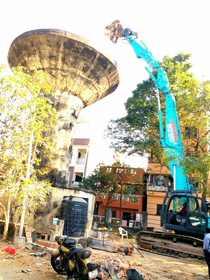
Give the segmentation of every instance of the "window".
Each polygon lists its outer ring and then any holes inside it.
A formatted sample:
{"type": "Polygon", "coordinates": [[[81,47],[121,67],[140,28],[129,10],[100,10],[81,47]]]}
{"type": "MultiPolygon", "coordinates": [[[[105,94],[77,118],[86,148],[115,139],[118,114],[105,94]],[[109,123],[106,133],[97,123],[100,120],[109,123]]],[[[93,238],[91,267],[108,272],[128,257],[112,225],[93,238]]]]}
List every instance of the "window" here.
{"type": "Polygon", "coordinates": [[[75,181],[78,182],[82,182],[82,176],[76,175],[75,181]]]}
{"type": "Polygon", "coordinates": [[[85,164],[86,150],[87,149],[78,149],[78,154],[76,162],[78,164],[85,164]]]}
{"type": "Polygon", "coordinates": [[[68,174],[67,181],[69,184],[69,181],[71,173],[70,172],[68,174]]]}
{"type": "Polygon", "coordinates": [[[131,174],[136,174],[136,169],[131,169],[131,174]]]}
{"type": "Polygon", "coordinates": [[[184,137],[187,138],[197,138],[197,128],[195,127],[185,127],[184,130],[184,137]]]}
{"type": "Polygon", "coordinates": [[[157,213],[155,214],[160,215],[161,215],[161,210],[162,204],[157,204],[157,213]]]}
{"type": "Polygon", "coordinates": [[[206,213],[205,208],[206,208],[203,201],[201,199],[197,198],[189,198],[189,211],[191,212],[204,214],[206,213]]]}
{"type": "Polygon", "coordinates": [[[126,169],[120,168],[116,168],[115,172],[121,174],[122,172],[125,173],[126,173],[125,170],[126,169]],[[123,172],[123,171],[124,171],[125,172],[123,172]]]}
{"type": "Polygon", "coordinates": [[[124,186],[123,190],[123,194],[128,195],[134,195],[135,193],[135,188],[131,186],[124,186]]]}
{"type": "Polygon", "coordinates": [[[116,211],[112,211],[112,217],[115,218],[116,218],[116,211]]]}
{"type": "Polygon", "coordinates": [[[106,170],[107,173],[111,173],[112,172],[112,168],[111,167],[107,167],[106,170]]]}

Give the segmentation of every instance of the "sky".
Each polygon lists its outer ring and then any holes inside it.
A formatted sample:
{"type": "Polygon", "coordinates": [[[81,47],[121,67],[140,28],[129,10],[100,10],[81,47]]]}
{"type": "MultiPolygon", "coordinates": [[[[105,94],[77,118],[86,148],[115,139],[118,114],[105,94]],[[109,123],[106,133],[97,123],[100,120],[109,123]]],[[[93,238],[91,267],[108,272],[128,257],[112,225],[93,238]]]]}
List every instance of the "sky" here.
{"type": "MultiPolygon", "coordinates": [[[[32,1],[24,0],[0,0],[0,63],[7,64],[7,54],[12,41],[21,34],[29,30],[49,28],[64,30],[84,37],[94,42],[114,59],[118,64],[118,69],[120,77],[120,84],[114,92],[105,98],[82,110],[82,115],[88,121],[88,126],[77,126],[75,137],[91,138],[90,152],[88,168],[87,174],[100,162],[107,164],[113,164],[113,151],[108,148],[110,140],[103,140],[103,132],[110,120],[120,118],[126,114],[124,104],[127,99],[136,88],[137,84],[148,78],[148,74],[144,68],[146,65],[141,59],[137,59],[131,46],[123,40],[114,45],[104,34],[104,28],[118,18],[122,25],[138,33],[138,40],[142,40],[152,53],[155,60],[161,60],[166,55],[173,56],[180,52],[187,52],[192,54],[193,73],[197,79],[210,79],[210,26],[209,22],[210,0],[204,0],[136,0],[108,0],[104,1],[94,0],[41,0],[32,1]]],[[[134,156],[120,159],[132,167],[145,167],[147,160],[134,156]]]]}

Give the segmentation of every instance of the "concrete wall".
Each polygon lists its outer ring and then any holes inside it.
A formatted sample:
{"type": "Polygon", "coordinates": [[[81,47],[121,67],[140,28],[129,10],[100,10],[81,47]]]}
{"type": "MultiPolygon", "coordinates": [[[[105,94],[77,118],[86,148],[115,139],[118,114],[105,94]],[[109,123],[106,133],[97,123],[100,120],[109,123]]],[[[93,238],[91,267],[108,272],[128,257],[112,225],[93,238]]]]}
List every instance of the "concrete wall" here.
{"type": "MultiPolygon", "coordinates": [[[[128,212],[132,214],[132,217],[131,217],[133,220],[133,214],[136,213],[141,213],[142,211],[142,204],[143,198],[140,196],[135,196],[139,199],[138,200],[137,202],[129,201],[122,200],[121,209],[122,209],[121,214],[124,212],[128,212]]],[[[113,200],[113,201],[109,203],[108,207],[112,208],[113,211],[116,211],[116,217],[119,218],[120,216],[120,200],[113,200]]],[[[98,215],[102,215],[101,216],[105,215],[105,210],[104,205],[106,205],[106,199],[95,198],[97,199],[95,200],[99,202],[99,204],[98,215]]]]}
{"type": "Polygon", "coordinates": [[[55,188],[56,192],[56,195],[52,196],[51,196],[47,199],[47,203],[45,207],[37,212],[32,226],[38,231],[42,232],[46,229],[50,228],[52,224],[53,218],[54,218],[60,214],[60,210],[62,201],[64,196],[73,196],[83,198],[88,198],[88,212],[87,223],[85,233],[85,237],[89,237],[92,225],[94,208],[95,204],[95,195],[93,192],[80,189],[81,188],[67,188],[69,189],[63,188],[55,188]]]}

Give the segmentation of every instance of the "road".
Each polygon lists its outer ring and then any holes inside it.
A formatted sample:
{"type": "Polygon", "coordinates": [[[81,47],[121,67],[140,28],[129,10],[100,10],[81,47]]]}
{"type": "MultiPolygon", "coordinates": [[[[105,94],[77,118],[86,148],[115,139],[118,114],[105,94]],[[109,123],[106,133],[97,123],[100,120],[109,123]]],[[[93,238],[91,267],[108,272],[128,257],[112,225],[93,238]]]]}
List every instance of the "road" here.
{"type": "MultiPolygon", "coordinates": [[[[91,249],[93,257],[97,259],[110,257],[112,260],[119,259],[126,264],[137,265],[144,274],[147,279],[156,280],[164,280],[168,279],[179,280],[203,280],[207,278],[207,266],[205,261],[195,259],[173,258],[154,254],[142,251],[143,258],[137,251],[133,252],[132,256],[127,256],[122,253],[124,252],[114,253],[91,249]]],[[[25,248],[15,248],[13,244],[8,244],[0,242],[0,280],[36,280],[40,279],[49,280],[62,280],[66,278],[57,274],[52,268],[50,262],[50,253],[42,257],[36,257],[30,254],[32,251],[25,248]],[[16,250],[14,256],[1,250],[9,246],[16,250]]]]}

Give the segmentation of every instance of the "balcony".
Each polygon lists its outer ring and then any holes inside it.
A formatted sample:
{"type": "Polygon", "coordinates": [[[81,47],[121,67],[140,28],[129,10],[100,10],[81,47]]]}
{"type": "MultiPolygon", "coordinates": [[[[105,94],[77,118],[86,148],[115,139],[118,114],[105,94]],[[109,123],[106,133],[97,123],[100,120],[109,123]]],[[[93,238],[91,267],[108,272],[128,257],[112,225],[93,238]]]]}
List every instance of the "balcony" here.
{"type": "Polygon", "coordinates": [[[85,158],[79,158],[76,160],[76,164],[83,165],[85,164],[85,158]]]}
{"type": "Polygon", "coordinates": [[[171,187],[169,188],[170,187],[161,186],[153,185],[149,185],[148,188],[149,191],[162,191],[166,192],[172,189],[171,187]]]}
{"type": "MultiPolygon", "coordinates": [[[[122,195],[122,201],[128,201],[135,202],[139,202],[139,197],[141,196],[135,195],[122,195]]],[[[113,194],[112,199],[113,200],[120,200],[120,194],[113,194]]],[[[108,199],[108,195],[104,194],[102,194],[101,193],[100,198],[107,199],[108,199]]]]}
{"type": "Polygon", "coordinates": [[[74,182],[73,185],[74,187],[78,187],[80,183],[81,182],[74,182]]]}
{"type": "Polygon", "coordinates": [[[165,192],[173,190],[173,178],[171,176],[163,175],[156,175],[148,174],[147,177],[147,190],[150,191],[165,192]]]}

